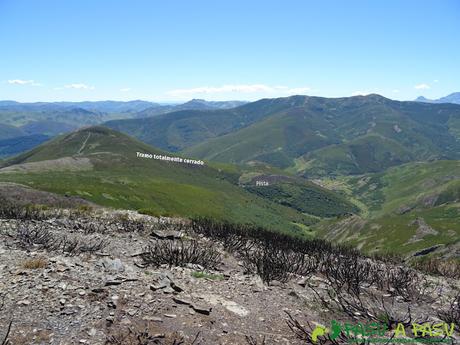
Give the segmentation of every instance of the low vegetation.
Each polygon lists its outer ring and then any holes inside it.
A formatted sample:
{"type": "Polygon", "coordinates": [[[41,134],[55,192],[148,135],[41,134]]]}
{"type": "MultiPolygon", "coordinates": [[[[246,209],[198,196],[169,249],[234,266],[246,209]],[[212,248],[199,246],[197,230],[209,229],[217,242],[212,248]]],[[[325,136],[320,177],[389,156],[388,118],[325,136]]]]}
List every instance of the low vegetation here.
{"type": "Polygon", "coordinates": [[[453,323],[458,326],[460,322],[460,294],[457,294],[451,301],[448,309],[444,310],[441,310],[438,314],[439,318],[445,322],[450,324],[453,323]]]}
{"type": "Polygon", "coordinates": [[[46,267],[48,263],[48,261],[44,258],[40,258],[33,258],[25,260],[21,265],[22,268],[27,269],[41,269],[46,267]]]}
{"type": "Polygon", "coordinates": [[[58,234],[48,230],[46,225],[23,224],[19,224],[17,231],[12,234],[18,241],[19,247],[26,249],[39,249],[51,251],[55,251],[74,255],[84,253],[95,253],[100,251],[105,248],[108,244],[106,240],[95,237],[65,235],[58,234]]]}
{"type": "Polygon", "coordinates": [[[290,207],[304,213],[319,217],[333,217],[355,213],[359,213],[359,209],[348,201],[336,194],[313,184],[302,181],[295,181],[283,182],[279,181],[267,186],[249,186],[245,189],[260,196],[276,202],[282,205],[290,207]]]}
{"type": "Polygon", "coordinates": [[[220,261],[220,253],[215,250],[212,245],[204,245],[195,240],[181,240],[162,240],[156,241],[148,246],[141,256],[143,260],[146,264],[158,267],[162,265],[166,265],[170,267],[179,266],[185,266],[188,264],[196,264],[208,269],[216,268],[216,267],[220,261]]]}
{"type": "Polygon", "coordinates": [[[191,273],[192,277],[196,278],[201,279],[220,280],[224,280],[224,276],[222,274],[218,274],[208,273],[201,271],[196,271],[191,273]]]}
{"type": "Polygon", "coordinates": [[[424,259],[417,260],[412,263],[412,267],[429,274],[458,279],[460,278],[460,262],[456,259],[442,259],[438,257],[432,256],[424,259]]]}
{"type": "Polygon", "coordinates": [[[123,209],[140,210],[144,213],[159,216],[171,216],[192,217],[198,215],[229,220],[242,223],[250,222],[265,226],[271,225],[281,231],[300,231],[304,225],[314,224],[314,219],[292,208],[281,205],[247,192],[237,184],[239,173],[237,167],[210,164],[200,167],[185,164],[138,158],[135,152],[144,152],[160,154],[166,153],[118,132],[102,127],[90,127],[57,138],[25,154],[20,155],[2,163],[1,165],[18,167],[31,163],[36,163],[29,169],[7,170],[0,173],[0,182],[11,182],[62,195],[82,198],[103,206],[123,209]],[[65,168],[60,167],[56,160],[63,160],[67,162],[65,168]],[[86,161],[84,170],[79,164],[82,160],[86,161]],[[78,154],[78,160],[73,158],[78,154]]]}

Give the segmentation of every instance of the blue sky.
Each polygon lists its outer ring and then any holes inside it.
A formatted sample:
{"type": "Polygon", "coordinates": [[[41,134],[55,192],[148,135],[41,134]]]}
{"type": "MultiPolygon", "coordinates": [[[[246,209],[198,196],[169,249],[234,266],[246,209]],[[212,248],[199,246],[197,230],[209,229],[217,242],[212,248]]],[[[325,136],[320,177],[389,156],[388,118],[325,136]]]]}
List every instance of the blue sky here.
{"type": "Polygon", "coordinates": [[[435,99],[460,89],[460,0],[439,0],[297,1],[257,1],[243,0],[220,1],[62,0],[0,0],[0,98],[22,101],[96,100],[111,99],[119,100],[140,99],[159,101],[177,101],[199,98],[214,100],[238,99],[253,100],[260,98],[302,94],[336,97],[365,93],[378,93],[394,99],[413,99],[419,95],[435,99]]]}

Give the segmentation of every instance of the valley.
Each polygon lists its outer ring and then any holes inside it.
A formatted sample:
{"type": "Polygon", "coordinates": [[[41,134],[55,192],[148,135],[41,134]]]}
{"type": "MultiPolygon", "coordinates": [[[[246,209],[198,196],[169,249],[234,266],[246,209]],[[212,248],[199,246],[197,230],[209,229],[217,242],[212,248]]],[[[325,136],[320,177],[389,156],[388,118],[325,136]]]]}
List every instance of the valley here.
{"type": "MultiPolygon", "coordinates": [[[[90,102],[77,104],[85,107],[86,123],[100,122],[103,118],[91,116],[89,112],[107,110],[128,112],[132,118],[105,122],[100,126],[89,126],[73,131],[70,122],[63,135],[50,121],[42,124],[55,139],[44,136],[34,140],[19,136],[22,148],[32,146],[30,151],[3,160],[0,181],[19,184],[50,192],[83,198],[104,206],[135,210],[152,215],[188,217],[208,216],[240,224],[252,224],[306,238],[318,237],[355,246],[368,253],[382,253],[391,252],[410,256],[427,249],[442,256],[458,249],[460,206],[460,137],[460,105],[443,103],[399,102],[375,95],[332,99],[300,96],[261,100],[244,104],[236,102],[216,103],[196,100],[169,108],[171,112],[143,118],[135,117],[159,106],[144,102],[90,102]]],[[[20,130],[8,124],[2,125],[3,141],[13,145],[16,135],[41,132],[37,123],[32,123],[20,130]]],[[[63,103],[52,107],[67,107],[75,104],[63,103]]]]}
{"type": "MultiPolygon", "coordinates": [[[[158,121],[168,128],[175,125],[176,118],[189,120],[189,116],[197,116],[205,123],[228,112],[246,114],[247,121],[255,123],[178,152],[172,155],[105,127],[90,127],[60,136],[28,152],[4,161],[0,174],[0,181],[16,183],[51,192],[81,197],[105,206],[136,210],[149,214],[187,217],[210,216],[238,223],[250,223],[302,237],[319,237],[356,246],[367,252],[395,252],[410,256],[435,245],[434,251],[440,255],[457,247],[459,207],[459,165],[455,145],[459,145],[454,137],[450,138],[452,147],[441,154],[441,143],[433,142],[428,137],[396,138],[402,132],[411,131],[405,121],[416,121],[404,112],[420,105],[402,104],[374,96],[326,101],[321,99],[296,96],[287,99],[265,100],[230,110],[205,111],[202,118],[197,111],[173,113],[145,119],[147,128],[158,121]],[[371,129],[381,128],[380,133],[367,132],[357,139],[348,140],[360,130],[345,122],[339,127],[340,117],[309,115],[300,107],[324,105],[337,107],[337,101],[348,112],[360,114],[376,101],[385,103],[387,107],[409,109],[385,120],[385,115],[377,120],[375,115],[365,115],[380,126],[371,124],[371,129]],[[205,166],[195,166],[181,162],[201,162],[186,157],[202,158],[207,162],[205,166]],[[295,134],[286,132],[290,128],[310,130],[299,133],[300,142],[295,142],[295,134]],[[418,157],[431,158],[430,162],[412,162],[418,157]],[[139,158],[139,152],[152,156],[152,160],[139,158]],[[247,117],[245,107],[250,107],[255,115],[247,117]],[[334,143],[340,130],[343,144],[334,143]],[[281,110],[287,103],[294,106],[293,110],[281,110]],[[153,160],[153,157],[178,157],[165,160],[153,160]],[[393,124],[390,131],[383,130],[397,121],[399,132],[393,124]],[[453,160],[433,160],[437,154],[439,159],[448,156],[453,160]],[[266,113],[256,111],[262,105],[266,113]],[[228,148],[218,154],[220,146],[228,148]],[[273,153],[258,154],[274,149],[273,153]],[[428,143],[422,150],[420,143],[428,143]],[[213,151],[204,151],[207,146],[213,151]]],[[[450,111],[442,117],[443,125],[430,131],[454,130],[460,106],[442,105],[441,111],[450,111]]],[[[434,121],[428,114],[416,125],[423,128],[434,121]]],[[[184,135],[185,140],[197,140],[184,135]]]]}

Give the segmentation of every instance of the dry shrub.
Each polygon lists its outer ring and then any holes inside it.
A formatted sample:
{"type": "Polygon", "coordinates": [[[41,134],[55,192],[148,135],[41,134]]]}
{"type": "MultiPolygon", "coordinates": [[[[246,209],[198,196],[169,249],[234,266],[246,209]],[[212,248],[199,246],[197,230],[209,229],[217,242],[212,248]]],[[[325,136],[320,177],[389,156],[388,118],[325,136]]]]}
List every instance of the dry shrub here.
{"type": "Polygon", "coordinates": [[[259,343],[259,340],[255,337],[246,335],[245,338],[246,341],[248,345],[267,345],[266,338],[264,335],[262,339],[261,338],[259,343]]]}
{"type": "Polygon", "coordinates": [[[414,268],[426,273],[433,275],[437,275],[450,278],[454,278],[456,279],[460,278],[460,262],[455,259],[443,259],[435,257],[431,257],[426,259],[417,261],[412,264],[414,268]]]}
{"type": "Polygon", "coordinates": [[[438,313],[438,317],[442,320],[447,323],[453,323],[457,325],[460,324],[460,294],[457,294],[451,301],[448,309],[447,310],[443,310],[438,313]]]}
{"type": "Polygon", "coordinates": [[[253,249],[247,251],[242,255],[244,267],[247,273],[256,273],[268,286],[273,279],[281,282],[287,282],[292,274],[307,276],[316,271],[318,267],[318,261],[315,257],[306,255],[302,253],[290,250],[277,248],[272,246],[258,246],[253,249]]]}
{"type": "Polygon", "coordinates": [[[102,250],[109,244],[106,240],[95,237],[67,235],[58,234],[48,230],[46,224],[37,224],[30,223],[26,224],[20,224],[13,236],[15,236],[18,241],[19,246],[24,249],[43,249],[49,251],[58,251],[74,255],[84,253],[94,253],[102,250]]]}
{"type": "Polygon", "coordinates": [[[181,240],[162,240],[156,241],[149,245],[141,256],[144,262],[155,267],[165,264],[170,267],[177,266],[185,266],[188,264],[197,264],[209,269],[215,268],[220,263],[221,257],[218,251],[215,250],[211,245],[203,244],[195,240],[181,240]]]}
{"type": "MultiPolygon", "coordinates": [[[[330,332],[324,335],[326,336],[319,337],[315,343],[312,339],[313,332],[316,326],[308,322],[307,321],[307,325],[300,324],[300,321],[293,317],[289,312],[285,311],[288,317],[286,321],[289,328],[296,338],[307,344],[320,345],[324,345],[329,344],[333,345],[346,344],[350,342],[343,334],[339,334],[338,338],[332,340],[330,332]]],[[[357,339],[353,344],[360,345],[364,345],[366,341],[357,339]]]]}
{"type": "Polygon", "coordinates": [[[9,201],[2,197],[0,197],[0,218],[7,219],[30,220],[42,220],[47,218],[46,212],[36,205],[21,205],[13,203],[9,201]]]}
{"type": "Polygon", "coordinates": [[[40,258],[33,258],[25,260],[21,265],[22,268],[27,269],[41,269],[46,267],[48,263],[48,261],[44,258],[38,257],[40,258]]]}

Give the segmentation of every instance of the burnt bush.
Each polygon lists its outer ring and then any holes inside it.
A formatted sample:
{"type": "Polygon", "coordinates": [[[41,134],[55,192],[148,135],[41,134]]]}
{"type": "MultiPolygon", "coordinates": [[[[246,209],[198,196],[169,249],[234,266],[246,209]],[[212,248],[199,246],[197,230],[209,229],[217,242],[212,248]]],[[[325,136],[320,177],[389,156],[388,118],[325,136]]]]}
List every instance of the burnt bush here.
{"type": "Polygon", "coordinates": [[[33,205],[21,205],[13,203],[9,201],[4,198],[0,198],[0,218],[6,219],[29,220],[42,220],[47,218],[45,211],[37,206],[33,205]]]}
{"type": "MultiPolygon", "coordinates": [[[[11,344],[9,340],[10,333],[12,325],[12,321],[9,321],[3,334],[3,337],[1,334],[0,337],[1,345],[9,345],[11,344]]],[[[2,295],[0,297],[0,313],[3,313],[4,306],[5,304],[5,297],[6,296],[2,295]]]]}
{"type": "Polygon", "coordinates": [[[116,230],[124,232],[144,232],[147,228],[146,224],[143,221],[129,218],[129,216],[124,214],[118,216],[113,220],[110,223],[111,226],[116,228],[116,230]]]}
{"type": "MultiPolygon", "coordinates": [[[[307,322],[306,326],[302,325],[297,319],[292,316],[289,312],[285,311],[288,317],[286,321],[289,328],[296,338],[308,344],[321,345],[329,344],[336,345],[349,343],[349,339],[347,339],[341,332],[337,337],[332,339],[329,332],[325,332],[318,337],[316,336],[316,340],[313,340],[313,330],[317,327],[307,322]]],[[[357,339],[354,343],[358,345],[365,345],[365,340],[359,343],[357,339]]]]}
{"type": "Polygon", "coordinates": [[[410,303],[403,303],[397,302],[395,296],[383,297],[379,297],[373,292],[364,291],[357,295],[348,293],[344,290],[333,288],[328,289],[326,297],[312,288],[318,299],[325,308],[343,313],[352,319],[361,319],[367,322],[373,322],[384,323],[388,329],[394,329],[400,323],[407,327],[411,327],[413,322],[421,324],[429,320],[420,315],[416,320],[412,315],[410,303]]]}
{"type": "Polygon", "coordinates": [[[243,260],[247,272],[259,274],[266,284],[274,279],[282,281],[286,281],[291,274],[308,275],[317,271],[322,273],[336,290],[344,289],[347,293],[357,296],[365,289],[374,286],[381,290],[389,291],[393,295],[401,296],[405,301],[423,299],[427,295],[419,288],[425,283],[416,270],[396,264],[401,262],[400,257],[388,255],[371,258],[365,256],[357,250],[347,246],[335,245],[321,239],[312,239],[294,236],[269,230],[249,224],[234,224],[227,222],[218,221],[208,218],[196,218],[191,221],[190,228],[195,234],[200,234],[222,244],[226,250],[233,252],[243,260]]]}
{"type": "Polygon", "coordinates": [[[387,271],[387,276],[386,276],[388,287],[389,292],[394,295],[401,296],[404,301],[408,302],[414,300],[420,299],[422,296],[420,288],[423,284],[422,283],[422,279],[418,273],[414,270],[407,267],[398,266],[392,268],[390,267],[387,271]]]}
{"type": "Polygon", "coordinates": [[[346,256],[351,255],[362,256],[359,251],[347,246],[334,245],[327,241],[315,238],[308,238],[274,231],[250,224],[235,224],[223,221],[218,221],[208,218],[196,218],[191,221],[190,229],[197,234],[201,234],[218,242],[222,243],[227,250],[239,251],[247,248],[248,243],[255,244],[266,247],[273,247],[282,250],[289,250],[310,255],[314,255],[319,258],[328,253],[332,253],[346,256]]]}
{"type": "Polygon", "coordinates": [[[223,244],[226,249],[230,251],[237,251],[245,248],[247,241],[254,242],[260,245],[274,247],[286,250],[290,250],[307,254],[326,252],[333,250],[335,247],[328,242],[320,239],[307,239],[270,230],[249,224],[235,224],[223,221],[218,221],[208,218],[194,218],[190,226],[193,232],[203,235],[223,244]]]}
{"type": "Polygon", "coordinates": [[[247,273],[255,273],[260,276],[263,282],[269,284],[273,279],[281,282],[285,282],[289,279],[288,264],[283,259],[284,255],[283,251],[278,249],[266,247],[262,247],[249,251],[244,254],[244,267],[247,273]]]}
{"type": "Polygon", "coordinates": [[[73,230],[82,233],[86,235],[95,233],[104,234],[110,229],[110,225],[106,221],[100,220],[96,220],[93,218],[79,218],[72,221],[71,225],[73,230]]]}
{"type": "MultiPolygon", "coordinates": [[[[191,230],[195,233],[200,234],[222,244],[226,250],[233,252],[242,258],[247,272],[258,274],[267,284],[272,280],[286,281],[292,273],[306,276],[323,268],[331,266],[333,260],[340,258],[349,258],[356,259],[362,257],[359,252],[349,247],[337,246],[320,239],[308,239],[268,230],[264,228],[246,224],[234,224],[227,222],[222,222],[207,218],[196,218],[191,221],[191,230]]],[[[363,266],[355,274],[360,274],[368,269],[363,266]]],[[[351,279],[359,279],[355,277],[350,277],[349,285],[353,286],[351,279]]],[[[349,267],[349,265],[343,265],[340,269],[349,267]]]]}
{"type": "Polygon", "coordinates": [[[306,276],[317,270],[318,265],[318,261],[315,257],[290,250],[285,250],[272,246],[256,246],[258,247],[246,251],[242,256],[243,258],[244,267],[247,273],[255,273],[261,277],[263,281],[269,285],[272,280],[276,280],[282,282],[286,282],[289,278],[291,274],[296,274],[306,276]]]}
{"type": "Polygon", "coordinates": [[[217,222],[208,218],[197,218],[191,221],[191,229],[195,232],[222,244],[227,251],[234,252],[239,250],[246,249],[247,241],[248,237],[247,232],[249,230],[246,225],[234,226],[236,225],[226,222],[217,222]]]}
{"type": "Polygon", "coordinates": [[[149,227],[141,220],[130,219],[127,215],[119,215],[113,218],[109,219],[101,217],[94,217],[86,215],[81,217],[78,216],[74,217],[73,211],[72,213],[70,226],[72,226],[73,230],[87,234],[92,234],[97,233],[104,234],[110,232],[133,232],[144,233],[149,227]]]}
{"type": "Polygon", "coordinates": [[[180,266],[184,267],[188,264],[197,264],[209,269],[213,269],[220,263],[221,259],[220,253],[213,248],[211,244],[202,244],[195,240],[187,240],[180,239],[176,240],[157,240],[151,243],[141,255],[141,257],[146,264],[156,267],[165,264],[171,267],[176,266],[180,266]]]}
{"type": "Polygon", "coordinates": [[[57,234],[47,229],[46,225],[24,224],[20,224],[13,236],[17,239],[20,247],[28,250],[32,248],[38,249],[42,249],[50,251],[57,251],[69,254],[92,253],[103,250],[109,243],[105,240],[96,238],[80,237],[57,234]]]}
{"type": "Polygon", "coordinates": [[[247,344],[250,345],[265,345],[267,344],[265,335],[260,341],[255,337],[246,335],[245,338],[247,344]]]}
{"type": "Polygon", "coordinates": [[[448,309],[446,310],[441,311],[438,313],[438,317],[445,322],[449,324],[453,323],[459,326],[460,322],[460,294],[457,294],[451,301],[448,309]]]}
{"type": "Polygon", "coordinates": [[[339,255],[328,255],[323,262],[322,268],[322,272],[333,286],[338,290],[344,289],[349,293],[356,295],[359,295],[364,287],[368,287],[375,282],[375,265],[369,260],[363,259],[358,255],[352,252],[339,255]]]}
{"type": "MultiPolygon", "coordinates": [[[[268,230],[264,228],[246,224],[234,224],[227,222],[222,222],[207,218],[196,218],[191,221],[191,230],[195,233],[200,234],[222,244],[226,250],[233,252],[242,258],[247,272],[258,274],[267,285],[272,280],[286,281],[292,273],[306,276],[324,267],[330,267],[333,259],[350,257],[354,260],[362,257],[359,252],[349,247],[337,246],[320,239],[308,239],[268,230]]],[[[343,279],[349,280],[349,286],[357,286],[352,280],[358,280],[358,275],[369,270],[364,264],[358,267],[360,269],[354,275],[343,279]]],[[[350,267],[345,264],[340,269],[350,267]]]]}

